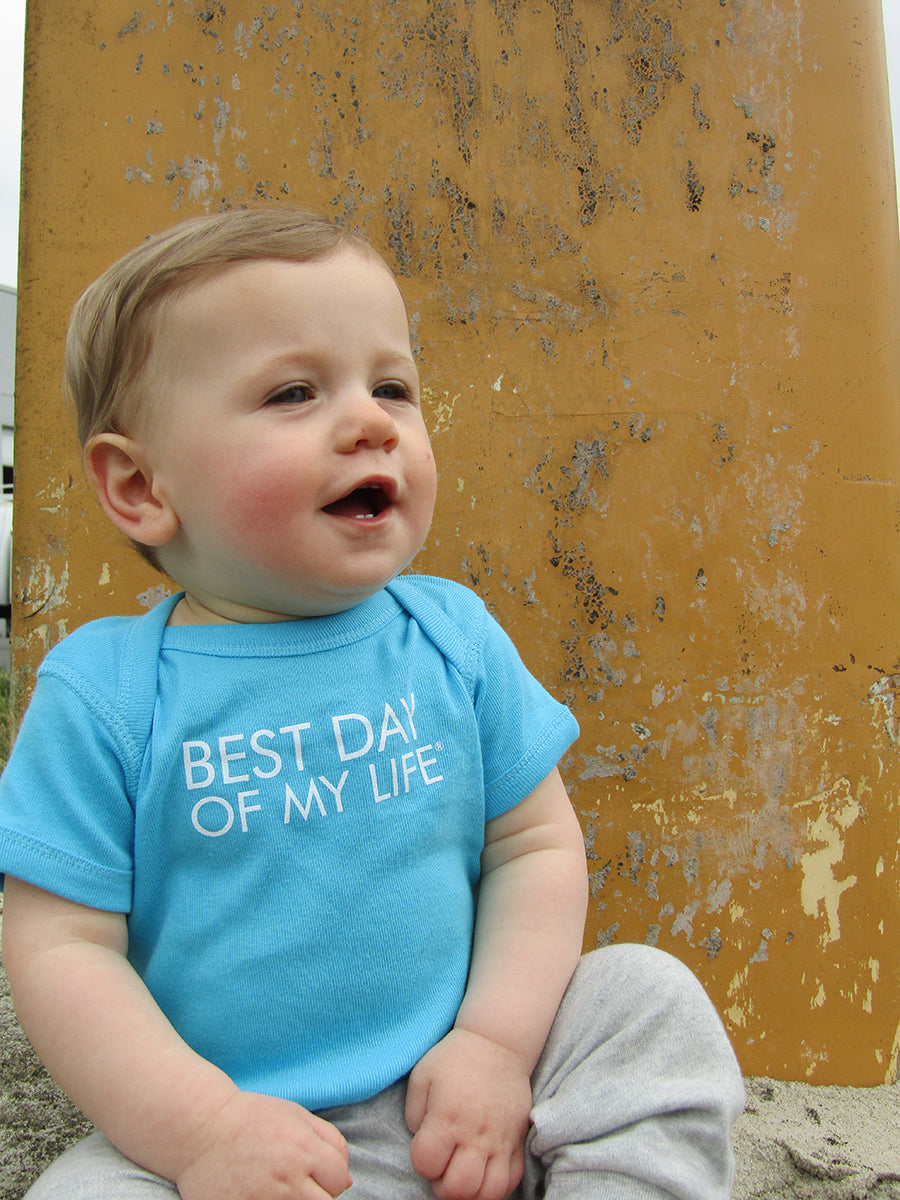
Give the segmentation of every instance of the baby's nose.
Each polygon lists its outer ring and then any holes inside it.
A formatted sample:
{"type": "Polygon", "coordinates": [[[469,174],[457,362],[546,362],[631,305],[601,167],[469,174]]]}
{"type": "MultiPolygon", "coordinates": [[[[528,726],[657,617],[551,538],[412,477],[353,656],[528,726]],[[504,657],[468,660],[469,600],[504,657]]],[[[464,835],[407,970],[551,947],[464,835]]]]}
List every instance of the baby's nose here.
{"type": "Polygon", "coordinates": [[[371,395],[354,399],[350,405],[342,429],[341,448],[350,451],[368,446],[379,449],[389,449],[396,445],[399,439],[397,427],[391,414],[371,395]]]}

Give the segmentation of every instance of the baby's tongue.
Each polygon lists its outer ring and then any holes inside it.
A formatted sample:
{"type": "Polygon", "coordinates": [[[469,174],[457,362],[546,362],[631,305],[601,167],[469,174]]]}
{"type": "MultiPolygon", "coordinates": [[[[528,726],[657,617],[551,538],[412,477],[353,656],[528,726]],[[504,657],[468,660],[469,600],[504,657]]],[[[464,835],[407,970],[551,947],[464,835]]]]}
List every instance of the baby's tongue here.
{"type": "Polygon", "coordinates": [[[324,511],[336,516],[356,518],[364,518],[371,517],[375,512],[375,494],[374,489],[358,489],[327,506],[324,511]]]}

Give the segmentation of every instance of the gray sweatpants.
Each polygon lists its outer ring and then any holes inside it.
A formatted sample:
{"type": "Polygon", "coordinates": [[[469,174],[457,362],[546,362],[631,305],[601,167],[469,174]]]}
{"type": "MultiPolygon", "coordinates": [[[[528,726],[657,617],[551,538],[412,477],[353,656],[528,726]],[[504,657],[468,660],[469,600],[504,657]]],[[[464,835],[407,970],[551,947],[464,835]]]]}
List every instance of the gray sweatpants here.
{"type": "MultiPolygon", "coordinates": [[[[626,1200],[724,1200],[731,1195],[734,1165],[729,1133],[745,1102],[739,1067],[718,1016],[698,981],[678,960],[658,950],[623,943],[584,956],[570,984],[533,1077],[533,1107],[525,1178],[515,1195],[520,1200],[584,1198],[626,1200]]],[[[351,1200],[431,1200],[431,1186],[414,1173],[409,1162],[409,1135],[404,1118],[405,1080],[368,1101],[321,1112],[347,1137],[354,1185],[344,1196],[351,1200]]],[[[63,1154],[28,1191],[28,1200],[172,1200],[175,1186],[128,1161],[98,1132],[63,1154]]]]}

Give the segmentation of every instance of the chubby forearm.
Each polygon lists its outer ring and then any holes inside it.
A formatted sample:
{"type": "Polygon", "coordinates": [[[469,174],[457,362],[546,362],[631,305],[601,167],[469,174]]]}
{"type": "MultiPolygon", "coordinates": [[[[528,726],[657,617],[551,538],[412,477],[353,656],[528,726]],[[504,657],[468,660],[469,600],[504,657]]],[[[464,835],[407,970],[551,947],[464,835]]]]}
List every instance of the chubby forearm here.
{"type": "Polygon", "coordinates": [[[172,1180],[202,1147],[205,1127],[238,1091],[225,1074],[193,1052],[176,1034],[124,956],[124,919],[80,908],[16,880],[7,880],[4,917],[4,956],[19,1020],[51,1074],[79,1107],[130,1158],[172,1180]]]}
{"type": "Polygon", "coordinates": [[[581,830],[556,770],[518,806],[487,825],[469,981],[453,1030],[423,1057],[410,1075],[406,1106],[407,1121],[412,1132],[411,1159],[416,1171],[434,1182],[435,1195],[444,1200],[504,1200],[521,1180],[531,1101],[530,1079],[580,954],[587,898],[586,864],[581,830]]]}
{"type": "Polygon", "coordinates": [[[102,954],[82,954],[72,948],[47,957],[46,965],[55,980],[68,977],[67,987],[44,985],[42,971],[32,976],[35,988],[43,991],[48,999],[17,1001],[23,1027],[52,1076],[78,1107],[128,1157],[165,1178],[175,1180],[197,1152],[204,1148],[204,1129],[237,1091],[227,1076],[191,1051],[139,996],[135,996],[128,980],[123,980],[117,964],[101,963],[102,954]],[[53,1023],[49,1009],[57,1004],[65,1019],[53,1023]]]}
{"type": "Polygon", "coordinates": [[[555,770],[515,809],[489,824],[479,894],[472,964],[466,993],[455,1026],[473,1032],[515,1052],[530,1073],[537,1062],[560,1002],[581,953],[587,898],[587,879],[583,836],[559,775],[555,770]]]}

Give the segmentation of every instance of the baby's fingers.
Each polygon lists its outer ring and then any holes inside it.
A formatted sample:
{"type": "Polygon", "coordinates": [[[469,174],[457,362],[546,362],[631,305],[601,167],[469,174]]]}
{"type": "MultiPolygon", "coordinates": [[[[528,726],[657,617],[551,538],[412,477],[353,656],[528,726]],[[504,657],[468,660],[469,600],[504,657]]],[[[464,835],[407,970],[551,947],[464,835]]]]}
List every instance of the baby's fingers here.
{"type": "Polygon", "coordinates": [[[310,1171],[310,1179],[317,1184],[331,1197],[337,1197],[349,1188],[352,1183],[348,1166],[348,1156],[345,1143],[342,1147],[333,1146],[329,1142],[310,1171]]]}
{"type": "Polygon", "coordinates": [[[425,1179],[436,1180],[443,1176],[457,1147],[456,1139],[442,1122],[427,1118],[419,1125],[410,1145],[410,1158],[414,1170],[425,1179]]]}
{"type": "Polygon", "coordinates": [[[438,1200],[506,1200],[521,1178],[522,1164],[515,1165],[502,1155],[485,1158],[484,1154],[472,1147],[458,1147],[453,1153],[445,1171],[440,1178],[433,1181],[433,1191],[438,1200]]]}
{"type": "Polygon", "coordinates": [[[433,1191],[438,1200],[472,1200],[480,1194],[485,1175],[486,1162],[484,1156],[471,1147],[457,1147],[441,1177],[433,1182],[433,1191]]]}
{"type": "Polygon", "coordinates": [[[312,1128],[324,1142],[331,1146],[340,1154],[345,1165],[349,1162],[349,1154],[347,1142],[335,1125],[312,1113],[308,1113],[307,1117],[312,1128]]]}

